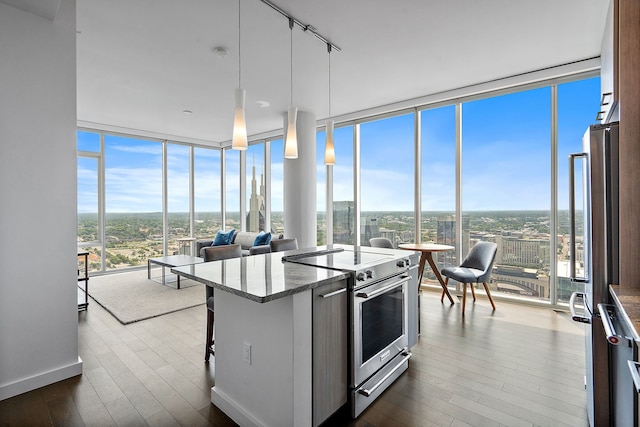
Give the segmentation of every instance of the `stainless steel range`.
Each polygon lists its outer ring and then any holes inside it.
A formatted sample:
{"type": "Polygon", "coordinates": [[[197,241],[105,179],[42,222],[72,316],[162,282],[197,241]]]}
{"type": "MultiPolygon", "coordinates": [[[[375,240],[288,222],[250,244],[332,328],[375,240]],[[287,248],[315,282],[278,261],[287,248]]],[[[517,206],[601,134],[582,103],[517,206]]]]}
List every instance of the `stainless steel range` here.
{"type": "Polygon", "coordinates": [[[352,416],[356,417],[408,368],[410,335],[415,329],[410,326],[409,312],[412,318],[418,315],[416,310],[411,310],[409,300],[410,290],[415,292],[417,298],[417,278],[418,254],[403,251],[338,245],[330,245],[324,250],[299,253],[284,257],[283,261],[292,262],[351,273],[351,277],[348,281],[350,332],[349,354],[350,364],[349,380],[352,416]]]}

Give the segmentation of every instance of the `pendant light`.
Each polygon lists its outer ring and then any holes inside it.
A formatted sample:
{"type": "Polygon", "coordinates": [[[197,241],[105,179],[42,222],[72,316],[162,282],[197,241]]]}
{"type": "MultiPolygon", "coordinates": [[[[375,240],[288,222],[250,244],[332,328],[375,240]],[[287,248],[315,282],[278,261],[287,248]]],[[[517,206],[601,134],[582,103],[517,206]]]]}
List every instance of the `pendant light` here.
{"type": "Polygon", "coordinates": [[[326,123],[326,141],[324,157],[324,161],[325,165],[335,165],[335,161],[334,136],[334,122],[331,118],[331,53],[332,47],[330,43],[327,43],[328,58],[329,58],[328,65],[329,63],[328,72],[328,119],[326,123]]]}
{"type": "Polygon", "coordinates": [[[291,62],[290,76],[291,80],[290,93],[290,105],[288,109],[288,117],[287,132],[285,142],[285,148],[284,157],[288,159],[298,159],[297,132],[296,133],[297,112],[297,108],[293,106],[293,30],[294,22],[293,18],[289,17],[289,26],[291,34],[290,54],[291,62]]]}
{"type": "Polygon", "coordinates": [[[235,101],[234,118],[232,140],[232,149],[239,150],[247,150],[248,145],[246,124],[245,117],[245,98],[246,92],[241,86],[241,52],[240,48],[241,44],[241,23],[240,19],[241,15],[240,0],[238,0],[238,87],[235,91],[235,101]]]}

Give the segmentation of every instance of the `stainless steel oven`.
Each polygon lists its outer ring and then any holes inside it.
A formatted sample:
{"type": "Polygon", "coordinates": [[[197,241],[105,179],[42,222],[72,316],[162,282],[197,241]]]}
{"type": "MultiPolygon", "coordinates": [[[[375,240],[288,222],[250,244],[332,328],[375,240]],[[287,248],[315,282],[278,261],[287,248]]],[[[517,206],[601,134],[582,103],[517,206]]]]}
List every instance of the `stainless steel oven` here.
{"type": "Polygon", "coordinates": [[[408,368],[410,333],[417,333],[417,313],[412,307],[417,304],[417,274],[412,274],[418,267],[418,257],[416,253],[404,251],[337,245],[331,245],[324,249],[302,250],[284,257],[282,261],[299,263],[318,267],[338,270],[350,273],[348,281],[349,303],[349,380],[352,417],[356,417],[408,368]],[[413,299],[409,297],[410,289],[416,291],[413,299]],[[410,324],[409,315],[416,317],[414,322],[410,324]]]}
{"type": "Polygon", "coordinates": [[[351,352],[352,362],[351,380],[353,417],[357,417],[372,401],[408,367],[408,360],[411,356],[408,347],[408,287],[411,276],[407,273],[403,273],[352,290],[351,352]]]}
{"type": "Polygon", "coordinates": [[[352,386],[356,386],[362,383],[387,363],[400,352],[406,350],[408,344],[407,331],[407,315],[408,297],[407,286],[410,279],[410,275],[400,275],[367,286],[353,291],[352,306],[353,320],[351,324],[353,329],[351,333],[353,348],[352,355],[353,361],[352,386]]]}

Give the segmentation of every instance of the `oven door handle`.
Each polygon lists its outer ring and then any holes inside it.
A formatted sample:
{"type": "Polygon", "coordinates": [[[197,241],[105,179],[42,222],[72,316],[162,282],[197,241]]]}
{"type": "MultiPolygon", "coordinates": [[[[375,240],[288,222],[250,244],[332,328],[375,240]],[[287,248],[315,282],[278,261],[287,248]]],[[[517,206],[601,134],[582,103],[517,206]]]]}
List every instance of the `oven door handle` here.
{"type": "Polygon", "coordinates": [[[399,369],[401,368],[405,361],[409,360],[411,358],[412,354],[406,350],[403,352],[404,356],[400,362],[389,372],[381,379],[369,389],[358,389],[358,393],[363,395],[367,397],[371,396],[379,387],[399,369]]]}
{"type": "Polygon", "coordinates": [[[365,299],[373,297],[388,291],[389,290],[399,286],[406,282],[410,280],[410,276],[402,276],[401,280],[399,280],[393,283],[371,292],[360,292],[356,293],[356,296],[361,298],[365,298],[365,299]]]}

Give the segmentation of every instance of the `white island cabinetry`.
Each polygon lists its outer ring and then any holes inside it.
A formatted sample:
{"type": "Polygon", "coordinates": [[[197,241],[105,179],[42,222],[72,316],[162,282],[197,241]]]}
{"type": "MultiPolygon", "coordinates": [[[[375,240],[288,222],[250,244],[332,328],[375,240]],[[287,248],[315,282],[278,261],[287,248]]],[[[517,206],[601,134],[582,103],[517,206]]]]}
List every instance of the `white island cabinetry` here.
{"type": "Polygon", "coordinates": [[[241,426],[317,426],[347,401],[347,333],[347,291],[323,298],[327,295],[346,288],[348,275],[340,272],[281,262],[281,256],[274,253],[194,265],[194,269],[178,267],[171,271],[214,287],[215,303],[215,384],[211,393],[212,402],[241,426]]]}

